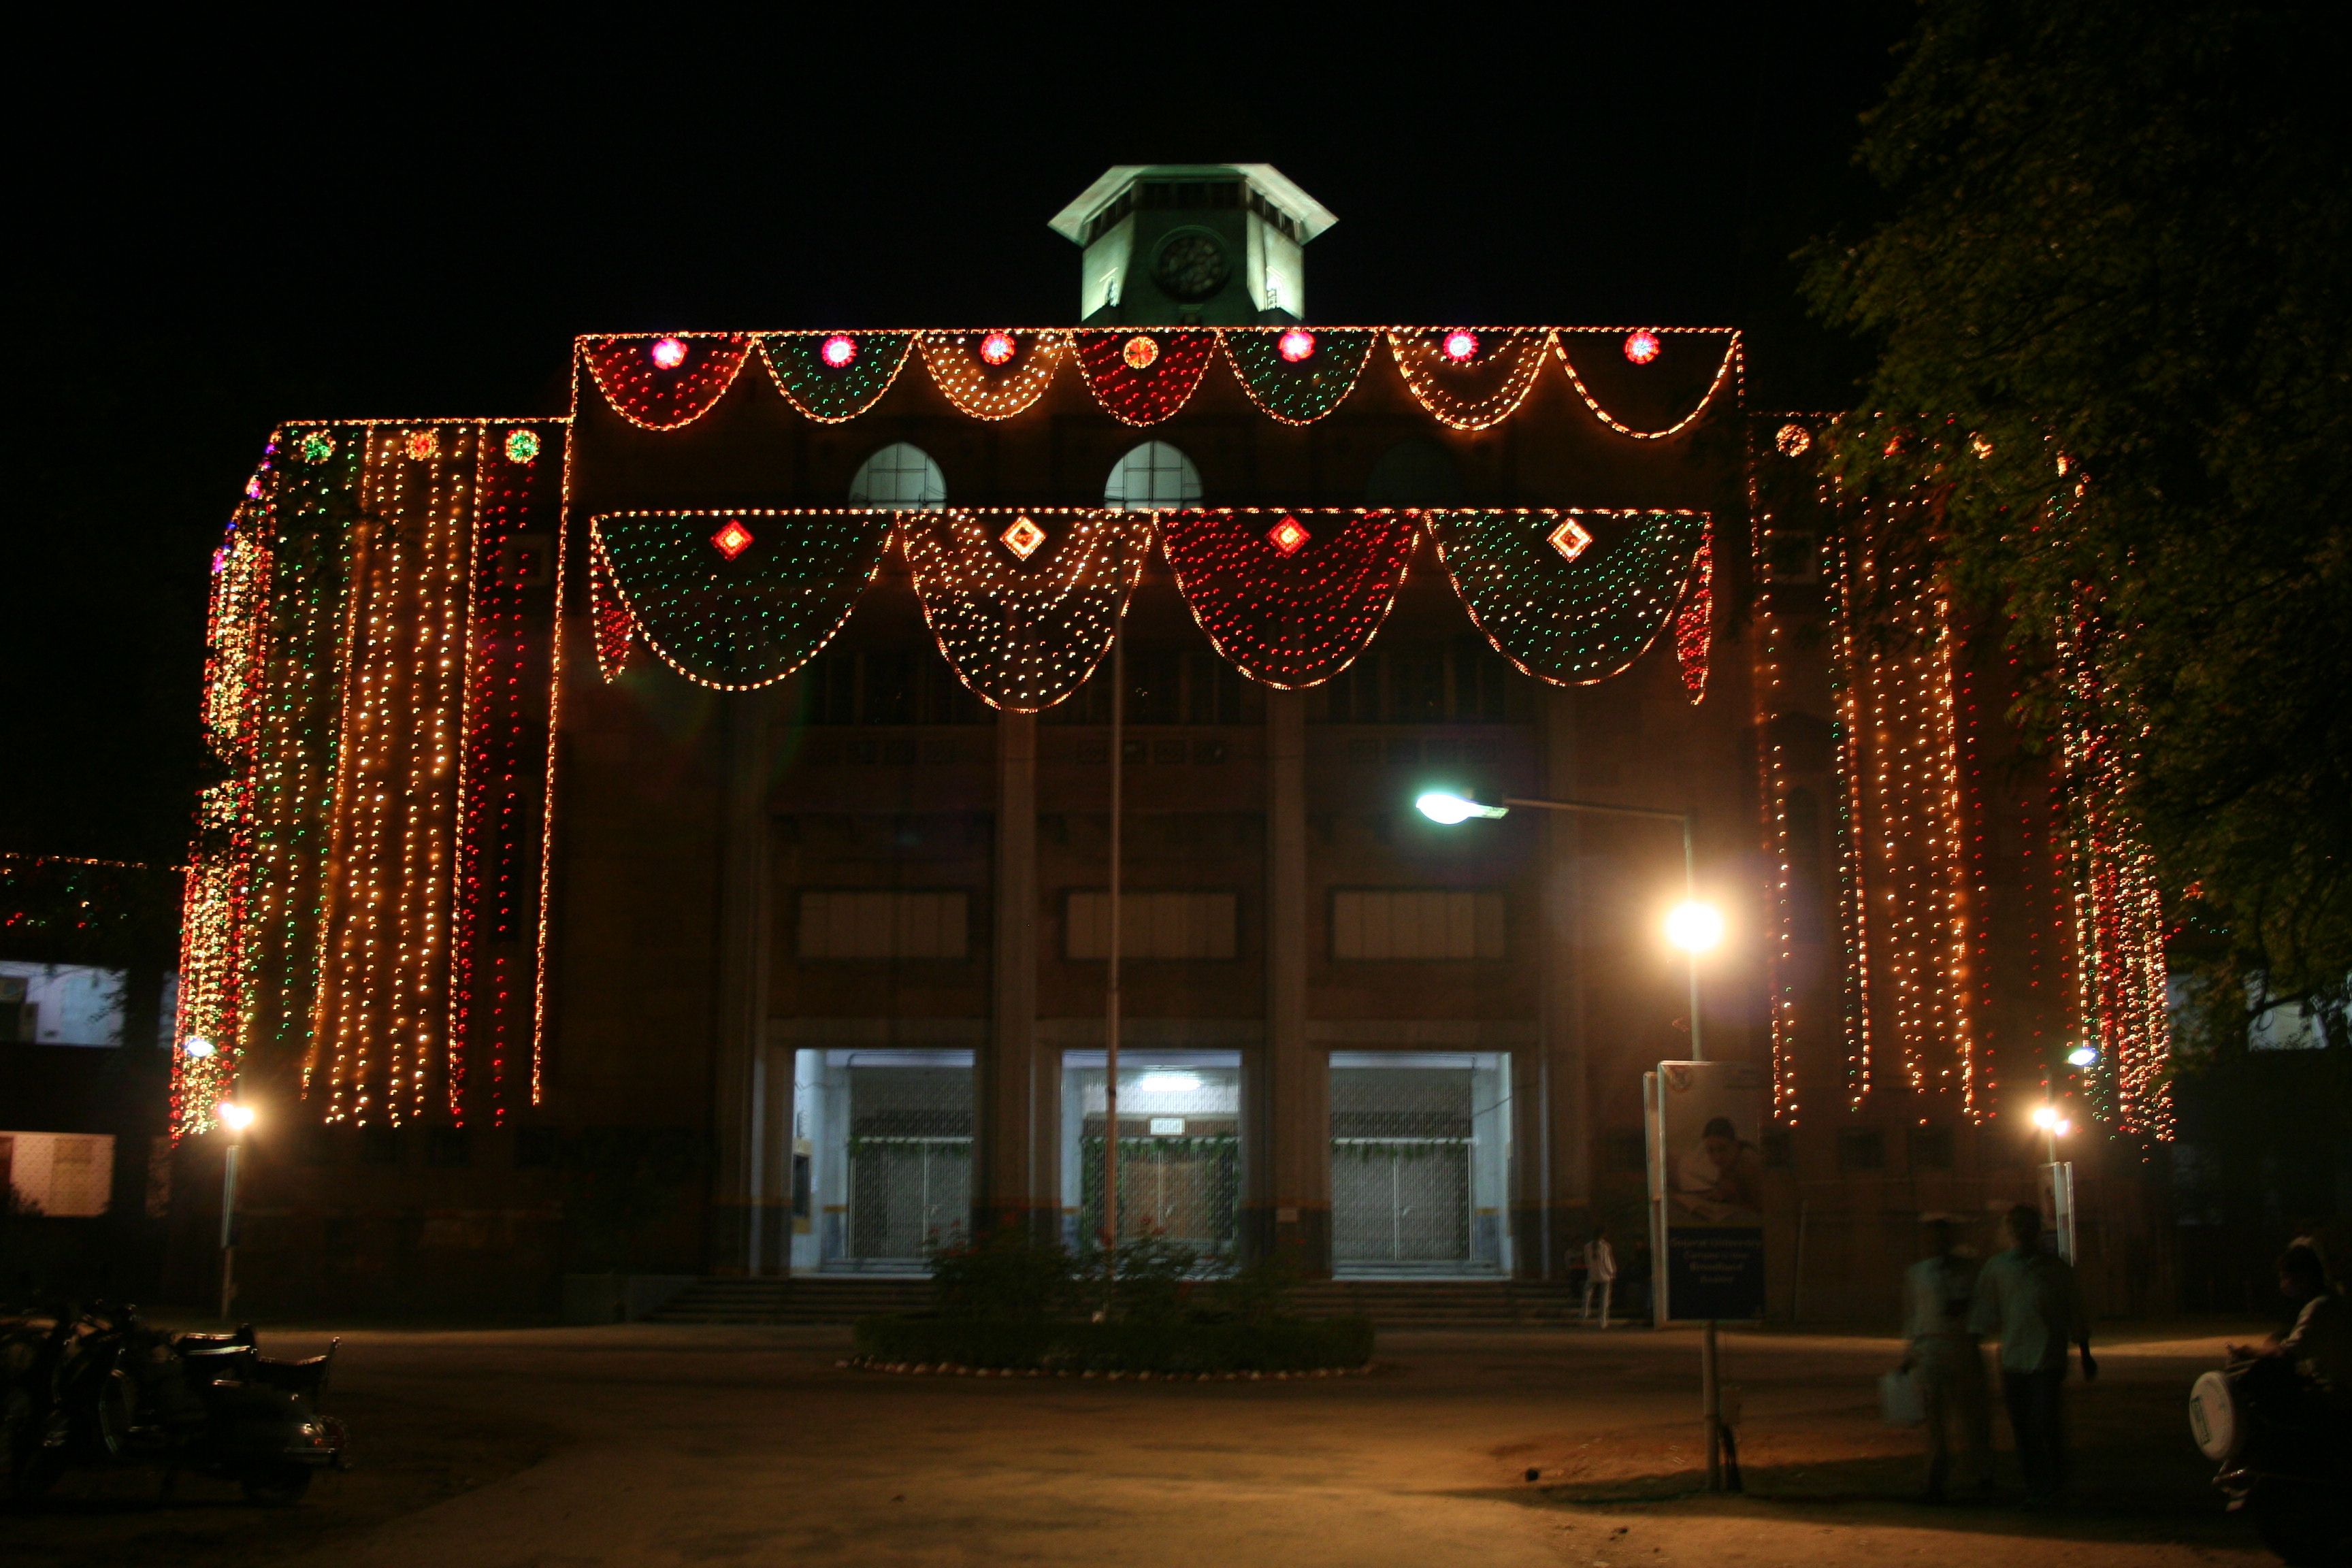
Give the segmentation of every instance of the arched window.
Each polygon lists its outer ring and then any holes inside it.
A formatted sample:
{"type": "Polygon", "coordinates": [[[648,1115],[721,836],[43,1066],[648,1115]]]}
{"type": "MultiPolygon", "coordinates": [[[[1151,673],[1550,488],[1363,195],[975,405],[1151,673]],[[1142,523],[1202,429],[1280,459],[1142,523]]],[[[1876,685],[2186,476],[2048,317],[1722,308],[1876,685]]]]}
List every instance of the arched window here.
{"type": "Polygon", "coordinates": [[[908,443],[894,443],[875,453],[859,468],[849,487],[847,500],[852,507],[899,510],[942,510],[947,497],[943,475],[938,464],[926,453],[908,443]]]}
{"type": "Polygon", "coordinates": [[[1131,449],[1113,467],[1105,489],[1105,505],[1113,509],[1129,510],[1173,510],[1199,505],[1202,492],[1199,474],[1191,460],[1175,447],[1161,441],[1147,441],[1131,449]]]}

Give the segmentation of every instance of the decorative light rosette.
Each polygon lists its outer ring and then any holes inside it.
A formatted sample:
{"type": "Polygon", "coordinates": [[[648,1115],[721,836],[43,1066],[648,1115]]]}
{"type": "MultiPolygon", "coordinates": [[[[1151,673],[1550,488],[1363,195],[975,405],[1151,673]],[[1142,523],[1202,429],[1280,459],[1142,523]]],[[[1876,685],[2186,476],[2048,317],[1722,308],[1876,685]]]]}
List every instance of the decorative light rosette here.
{"type": "Polygon", "coordinates": [[[1159,513],[1162,547],[1197,622],[1221,654],[1255,680],[1282,689],[1313,686],[1338,676],[1367,646],[1389,615],[1418,538],[1419,518],[1411,512],[1347,509],[1213,509],[1159,513]]]}
{"type": "Polygon", "coordinates": [[[690,423],[708,411],[732,384],[751,346],[751,338],[741,334],[646,335],[581,339],[581,353],[599,390],[611,405],[631,422],[651,430],[675,429],[690,423]]]}
{"type": "Polygon", "coordinates": [[[821,423],[841,423],[863,414],[892,385],[907,362],[914,339],[913,332],[843,332],[799,331],[761,334],[757,341],[760,354],[778,389],[800,412],[821,423]]]}
{"type": "Polygon", "coordinates": [[[951,667],[971,690],[996,709],[1036,713],[1059,702],[1086,681],[1107,651],[1149,552],[1150,514],[1096,510],[995,509],[900,513],[897,531],[929,627],[951,667]]]}
{"type": "Polygon", "coordinates": [[[1059,331],[922,331],[918,340],[927,370],[944,395],[961,411],[978,419],[1001,420],[1024,412],[1039,398],[1068,350],[1067,336],[1059,331]],[[1008,340],[1013,352],[998,363],[988,351],[1000,352],[1008,340]]]}
{"type": "Polygon", "coordinates": [[[1244,390],[1261,409],[1281,422],[1297,425],[1313,423],[1329,414],[1351,392],[1366,365],[1377,333],[1371,331],[1268,327],[1223,329],[1219,335],[1244,390]],[[1290,357],[1302,346],[1307,351],[1297,358],[1290,357]]]}
{"type": "Polygon", "coordinates": [[[1113,329],[1076,331],[1074,335],[1080,367],[1091,392],[1105,409],[1129,426],[1146,426],[1161,422],[1180,410],[1196,389],[1218,340],[1215,331],[1199,329],[1159,329],[1147,331],[1113,329]],[[1143,344],[1150,344],[1157,352],[1141,352],[1143,344]]]}
{"type": "Polygon", "coordinates": [[[1425,512],[1444,562],[1473,620],[1496,648],[1525,672],[1556,684],[1592,684],[1622,672],[1644,652],[1665,625],[1682,595],[1708,525],[1707,513],[1691,511],[1580,510],[1431,510],[1425,512]],[[1599,542],[1570,558],[1549,539],[1564,519],[1575,519],[1599,542]]]}
{"type": "Polygon", "coordinates": [[[592,543],[604,559],[637,634],[670,666],[689,679],[719,689],[746,690],[782,679],[801,667],[835,634],[876,574],[894,515],[887,510],[635,510],[598,515],[591,520],[592,543]]]}
{"type": "Polygon", "coordinates": [[[1553,338],[1549,328],[1484,328],[1465,333],[1463,330],[1415,331],[1391,328],[1386,334],[1399,370],[1413,395],[1442,423],[1457,429],[1484,429],[1514,414],[1527,397],[1553,338]],[[1472,352],[1457,359],[1447,346],[1467,335],[1472,352]]]}
{"type": "Polygon", "coordinates": [[[1553,341],[1570,382],[1594,416],[1616,433],[1640,440],[1662,439],[1676,435],[1698,420],[1720,392],[1734,382],[1739,363],[1740,338],[1730,329],[1644,329],[1635,335],[1647,337],[1653,345],[1646,358],[1637,358],[1626,348],[1630,339],[1622,329],[1556,329],[1553,341]],[[1673,386],[1686,388],[1706,372],[1690,369],[1701,356],[1709,356],[1713,370],[1695,404],[1676,415],[1672,404],[1643,411],[1639,426],[1602,405],[1585,378],[1588,372],[1608,390],[1611,383],[1631,394],[1626,402],[1658,405],[1673,386]]]}
{"type": "Polygon", "coordinates": [[[1707,679],[1712,613],[1712,529],[1703,533],[1692,568],[1690,584],[1675,617],[1675,647],[1683,681],[1694,706],[1704,699],[1707,679]]]}

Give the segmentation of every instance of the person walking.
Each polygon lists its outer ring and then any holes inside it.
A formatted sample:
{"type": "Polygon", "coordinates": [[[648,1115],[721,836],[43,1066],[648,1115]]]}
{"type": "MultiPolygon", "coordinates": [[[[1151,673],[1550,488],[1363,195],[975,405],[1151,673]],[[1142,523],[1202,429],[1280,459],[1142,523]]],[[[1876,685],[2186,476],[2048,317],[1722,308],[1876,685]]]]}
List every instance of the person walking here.
{"type": "Polygon", "coordinates": [[[2079,1345],[2084,1381],[2095,1381],[2098,1368],[2090,1350],[2088,1320],[2072,1265],[2042,1247],[2041,1214],[2032,1205],[2020,1205],[2011,1208],[2004,1223],[2011,1246],[1987,1262],[1976,1281],[1968,1325],[1971,1333],[1998,1337],[2004,1401],[2024,1478],[2028,1507],[2051,1507],[2061,1499],[2068,1473],[2062,1397],[2070,1342],[2079,1345]]]}
{"type": "Polygon", "coordinates": [[[1594,1295],[1598,1290],[1601,1305],[1601,1327],[1605,1331],[1610,1325],[1612,1298],[1617,1269],[1613,1250],[1608,1239],[1605,1226],[1598,1226],[1584,1248],[1585,1280],[1580,1318],[1587,1322],[1591,1319],[1594,1295]]]}
{"type": "Polygon", "coordinates": [[[1959,1249],[1958,1228],[1948,1215],[1928,1221],[1933,1254],[1908,1268],[1904,1282],[1906,1354],[1901,1368],[1914,1378],[1921,1398],[1927,1447],[1926,1500],[1945,1501],[1952,1458],[1952,1426],[1958,1426],[1969,1472],[1980,1492],[1990,1492],[1993,1483],[1986,1380],[1979,1340],[1968,1324],[1977,1269],[1959,1249]]]}

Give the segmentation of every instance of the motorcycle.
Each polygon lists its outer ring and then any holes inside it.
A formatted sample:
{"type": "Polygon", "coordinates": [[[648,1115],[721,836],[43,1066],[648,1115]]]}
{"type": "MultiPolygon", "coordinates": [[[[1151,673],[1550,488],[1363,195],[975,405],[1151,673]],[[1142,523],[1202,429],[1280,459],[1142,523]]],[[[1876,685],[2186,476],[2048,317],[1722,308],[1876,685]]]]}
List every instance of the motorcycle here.
{"type": "Polygon", "coordinates": [[[2213,1484],[2229,1498],[2228,1510],[2248,1515],[2266,1548],[2294,1568],[2342,1568],[2352,1562],[2352,1442],[2347,1442],[2343,1420],[2290,1363],[2273,1357],[2253,1357],[2200,1375],[2191,1387],[2189,1414],[2192,1435],[2204,1456],[2220,1465],[2213,1484]]]}
{"type": "Polygon", "coordinates": [[[264,1357],[249,1324],[230,1334],[169,1334],[143,1323],[133,1308],[100,1305],[79,1313],[60,1312],[45,1335],[20,1331],[12,1337],[5,1396],[6,1491],[18,1502],[41,1498],[70,1468],[135,1464],[163,1468],[167,1494],[183,1472],[236,1480],[250,1501],[266,1507],[299,1502],[319,1469],[345,1468],[348,1435],[339,1421],[317,1414],[340,1342],[322,1355],[295,1362],[264,1357]]]}

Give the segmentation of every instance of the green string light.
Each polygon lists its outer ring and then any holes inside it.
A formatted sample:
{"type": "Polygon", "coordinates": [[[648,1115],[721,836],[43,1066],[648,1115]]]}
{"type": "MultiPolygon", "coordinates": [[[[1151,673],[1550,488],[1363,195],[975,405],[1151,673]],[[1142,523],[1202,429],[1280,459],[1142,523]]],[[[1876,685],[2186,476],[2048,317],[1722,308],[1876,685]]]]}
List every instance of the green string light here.
{"type": "Polygon", "coordinates": [[[838,423],[862,415],[888,389],[906,363],[915,337],[912,332],[836,333],[808,331],[767,333],[757,337],[760,353],[779,389],[801,412],[822,423],[838,423]],[[845,364],[835,365],[825,361],[825,344],[846,340],[855,353],[845,364]]]}
{"type": "Polygon", "coordinates": [[[748,510],[623,511],[592,518],[592,536],[640,634],[659,657],[689,679],[720,689],[749,689],[784,679],[814,655],[837,631],[876,574],[895,514],[881,510],[748,510]],[[732,526],[749,537],[730,554],[716,541],[732,526]]]}
{"type": "Polygon", "coordinates": [[[1660,633],[1679,601],[1708,521],[1702,511],[1433,510],[1425,513],[1445,565],[1473,619],[1496,647],[1525,672],[1557,684],[1591,684],[1629,668],[1660,633]],[[1568,518],[1580,522],[1595,541],[1570,560],[1550,538],[1568,518]],[[1628,522],[1632,531],[1612,538],[1628,522]]]}
{"type": "Polygon", "coordinates": [[[1246,393],[1267,413],[1285,423],[1307,424],[1324,417],[1349,395],[1361,374],[1378,334],[1372,331],[1316,329],[1307,334],[1313,347],[1306,358],[1296,362],[1285,359],[1281,343],[1295,329],[1276,327],[1258,329],[1226,328],[1220,335],[1246,393]]]}

